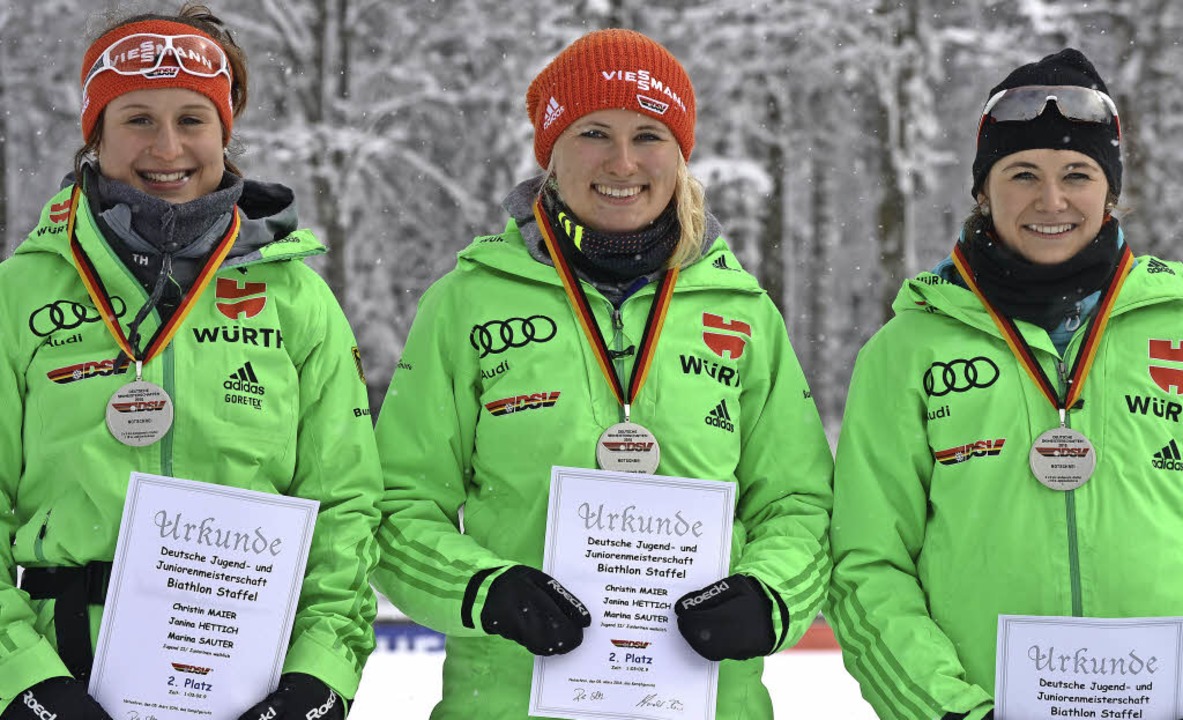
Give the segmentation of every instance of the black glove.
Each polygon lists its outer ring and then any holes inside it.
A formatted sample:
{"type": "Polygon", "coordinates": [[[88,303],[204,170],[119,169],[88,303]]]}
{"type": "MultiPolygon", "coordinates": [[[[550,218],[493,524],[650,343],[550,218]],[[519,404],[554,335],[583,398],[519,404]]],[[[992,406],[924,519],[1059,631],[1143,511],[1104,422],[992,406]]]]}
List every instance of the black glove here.
{"type": "Polygon", "coordinates": [[[86,683],[70,677],[54,677],[42,681],[20,693],[11,701],[0,716],[1,720],[111,720],[110,716],[95,699],[88,694],[86,683]]]}
{"type": "Polygon", "coordinates": [[[679,630],[693,650],[708,660],[717,661],[726,659],[743,660],[768,655],[776,644],[772,620],[772,602],[758,581],[747,575],[734,574],[709,586],[682,596],[674,605],[679,630]]]}
{"type": "Polygon", "coordinates": [[[578,647],[583,639],[583,629],[590,626],[591,616],[583,604],[556,580],[542,571],[523,565],[515,565],[497,577],[490,585],[481,615],[481,623],[485,632],[502,636],[523,646],[532,654],[547,656],[566,653],[578,647]]]}
{"type": "Polygon", "coordinates": [[[323,682],[315,677],[301,673],[286,673],[281,676],[277,689],[261,701],[247,710],[240,716],[238,720],[343,720],[345,715],[344,703],[341,697],[323,682]]]}

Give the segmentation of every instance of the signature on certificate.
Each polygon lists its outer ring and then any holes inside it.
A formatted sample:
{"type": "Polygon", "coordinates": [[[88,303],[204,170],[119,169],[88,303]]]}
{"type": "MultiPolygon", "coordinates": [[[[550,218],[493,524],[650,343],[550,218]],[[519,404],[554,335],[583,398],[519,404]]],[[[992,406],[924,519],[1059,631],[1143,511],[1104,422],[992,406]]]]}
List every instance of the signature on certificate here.
{"type": "Polygon", "coordinates": [[[679,711],[685,710],[683,704],[680,700],[673,698],[661,698],[657,693],[651,693],[640,700],[635,707],[647,707],[662,708],[679,711]]]}
{"type": "Polygon", "coordinates": [[[585,689],[581,687],[576,687],[574,690],[574,701],[599,701],[603,699],[603,693],[598,690],[591,691],[590,693],[585,689]]]}
{"type": "Polygon", "coordinates": [[[157,720],[156,715],[149,714],[141,718],[139,712],[135,710],[130,710],[126,716],[126,720],[157,720]]]}

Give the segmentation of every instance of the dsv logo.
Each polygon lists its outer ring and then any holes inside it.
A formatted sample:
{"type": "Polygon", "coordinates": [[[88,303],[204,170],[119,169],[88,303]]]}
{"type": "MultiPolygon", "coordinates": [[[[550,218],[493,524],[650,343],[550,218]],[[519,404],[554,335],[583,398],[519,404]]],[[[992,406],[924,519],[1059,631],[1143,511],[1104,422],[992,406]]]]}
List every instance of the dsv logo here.
{"type": "Polygon", "coordinates": [[[960,393],[976,388],[988,388],[996,382],[1000,374],[998,366],[987,357],[978,356],[968,360],[956,359],[947,363],[935,362],[927,369],[923,377],[923,383],[926,394],[936,398],[953,392],[960,393]]]}
{"type": "MultiPolygon", "coordinates": [[[[29,316],[29,328],[36,336],[45,337],[58,330],[69,330],[79,327],[84,323],[100,322],[101,318],[98,309],[67,300],[59,300],[40,307],[29,316]]],[[[126,312],[126,306],[123,300],[117,296],[111,296],[110,302],[116,317],[123,317],[126,312]]]]}
{"type": "Polygon", "coordinates": [[[470,342],[474,348],[480,351],[480,358],[493,354],[499,354],[511,348],[521,348],[532,342],[543,343],[550,341],[556,334],[557,328],[554,322],[548,316],[534,315],[527,318],[511,318],[504,320],[497,320],[474,326],[470,334],[470,342]]]}

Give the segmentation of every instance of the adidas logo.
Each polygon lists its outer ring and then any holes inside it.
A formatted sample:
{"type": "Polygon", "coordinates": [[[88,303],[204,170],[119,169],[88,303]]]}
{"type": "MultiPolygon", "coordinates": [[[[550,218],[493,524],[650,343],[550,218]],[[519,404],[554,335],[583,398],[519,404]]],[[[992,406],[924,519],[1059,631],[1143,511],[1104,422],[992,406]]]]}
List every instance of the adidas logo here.
{"type": "Polygon", "coordinates": [[[557,100],[552,96],[547,104],[545,116],[543,124],[544,131],[563,114],[565,108],[559,104],[557,100]]]}
{"type": "Polygon", "coordinates": [[[712,267],[721,270],[738,271],[738,268],[733,268],[728,266],[726,262],[726,256],[722,255],[712,262],[712,267]]]}
{"type": "Polygon", "coordinates": [[[225,403],[248,405],[261,410],[261,400],[257,397],[249,397],[250,395],[261,396],[265,395],[265,388],[260,383],[251,363],[247,363],[230,375],[223,384],[223,388],[229,392],[225,395],[225,403]]]}
{"type": "Polygon", "coordinates": [[[1150,259],[1148,263],[1147,270],[1148,274],[1166,273],[1175,274],[1171,268],[1163,262],[1156,259],[1150,259]]]}
{"type": "Polygon", "coordinates": [[[734,427],[724,399],[704,417],[705,424],[725,430],[729,432],[734,432],[734,427]]]}
{"type": "Polygon", "coordinates": [[[1173,438],[1167,445],[1153,455],[1152,465],[1156,468],[1183,472],[1183,460],[1176,442],[1173,438]]]}

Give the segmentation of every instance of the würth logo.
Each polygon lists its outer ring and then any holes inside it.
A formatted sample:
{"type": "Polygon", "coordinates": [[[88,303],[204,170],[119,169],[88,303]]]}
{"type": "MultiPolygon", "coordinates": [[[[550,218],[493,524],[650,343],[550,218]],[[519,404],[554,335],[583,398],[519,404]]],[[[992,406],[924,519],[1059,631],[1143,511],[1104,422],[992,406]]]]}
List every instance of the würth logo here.
{"type": "Polygon", "coordinates": [[[225,316],[231,319],[237,319],[241,314],[248,318],[256,317],[264,308],[267,300],[265,294],[266,284],[262,282],[240,282],[230,278],[217,278],[215,294],[218,300],[229,300],[234,302],[217,302],[216,307],[225,316]]]}
{"type": "Polygon", "coordinates": [[[943,465],[950,465],[962,463],[976,457],[995,456],[999,455],[1005,442],[1004,438],[994,440],[981,440],[971,443],[934,452],[934,458],[943,465]]]}
{"type": "Polygon", "coordinates": [[[49,218],[52,223],[59,223],[64,222],[69,218],[70,201],[67,200],[62,202],[51,205],[49,212],[49,218]]]}
{"type": "Polygon", "coordinates": [[[1167,445],[1153,455],[1152,464],[1154,468],[1183,472],[1183,459],[1175,439],[1171,439],[1167,445]]]}
{"type": "Polygon", "coordinates": [[[555,405],[560,396],[560,392],[555,391],[513,396],[488,403],[485,406],[492,415],[499,416],[529,410],[549,408],[555,405]]]}
{"type": "Polygon", "coordinates": [[[543,130],[547,129],[552,124],[563,114],[565,108],[559,104],[556,98],[552,96],[547,104],[545,116],[543,124],[543,130]]]}
{"type": "MultiPolygon", "coordinates": [[[[1176,394],[1183,394],[1183,369],[1176,367],[1170,367],[1151,364],[1148,368],[1152,380],[1165,392],[1176,394]]],[[[1178,363],[1183,363],[1183,341],[1149,339],[1149,357],[1151,361],[1178,363]]]]}
{"type": "Polygon", "coordinates": [[[734,426],[727,408],[725,399],[708,413],[704,419],[705,424],[730,432],[734,433],[734,426]]]}
{"type": "Polygon", "coordinates": [[[717,355],[724,358],[737,359],[743,354],[747,340],[752,334],[751,327],[748,323],[738,320],[728,321],[718,315],[703,312],[703,323],[704,327],[703,338],[707,346],[717,355]]]}

